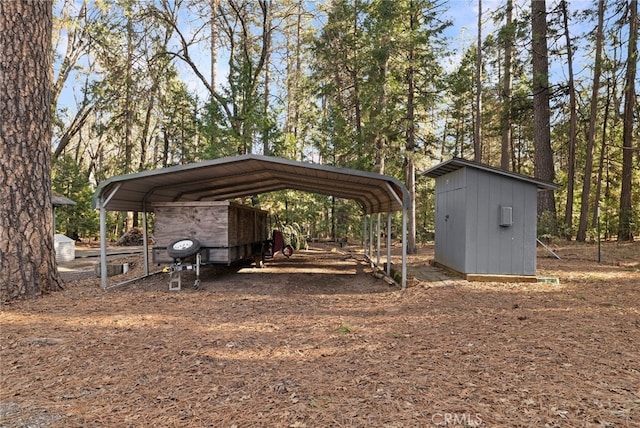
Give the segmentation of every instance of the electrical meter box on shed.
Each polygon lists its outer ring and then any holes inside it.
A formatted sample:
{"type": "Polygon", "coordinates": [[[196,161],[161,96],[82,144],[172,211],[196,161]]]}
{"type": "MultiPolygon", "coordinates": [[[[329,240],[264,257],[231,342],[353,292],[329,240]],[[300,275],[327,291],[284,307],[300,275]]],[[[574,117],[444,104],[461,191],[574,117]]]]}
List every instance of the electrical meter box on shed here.
{"type": "Polygon", "coordinates": [[[481,275],[532,276],[535,280],[536,268],[537,212],[537,191],[553,191],[557,185],[478,163],[454,158],[424,172],[423,175],[436,179],[435,250],[434,262],[462,274],[468,279],[482,279],[481,275]]]}
{"type": "Polygon", "coordinates": [[[173,263],[173,258],[166,252],[166,247],[174,241],[184,238],[195,238],[200,242],[202,263],[229,265],[239,261],[252,259],[255,246],[260,246],[268,237],[268,213],[262,210],[228,201],[198,201],[196,202],[177,202],[157,203],[153,204],[154,218],[154,231],[155,245],[153,249],[153,263],[173,263]]]}

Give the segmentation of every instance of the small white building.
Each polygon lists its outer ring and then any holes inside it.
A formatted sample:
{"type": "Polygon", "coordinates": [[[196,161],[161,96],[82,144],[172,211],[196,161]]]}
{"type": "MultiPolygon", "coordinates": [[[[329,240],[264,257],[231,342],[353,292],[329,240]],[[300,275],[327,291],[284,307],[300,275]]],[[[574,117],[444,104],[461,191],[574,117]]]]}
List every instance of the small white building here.
{"type": "Polygon", "coordinates": [[[75,258],[75,241],[72,239],[62,234],[55,234],[54,237],[55,237],[54,246],[56,257],[56,262],[64,262],[73,261],[75,258]]]}

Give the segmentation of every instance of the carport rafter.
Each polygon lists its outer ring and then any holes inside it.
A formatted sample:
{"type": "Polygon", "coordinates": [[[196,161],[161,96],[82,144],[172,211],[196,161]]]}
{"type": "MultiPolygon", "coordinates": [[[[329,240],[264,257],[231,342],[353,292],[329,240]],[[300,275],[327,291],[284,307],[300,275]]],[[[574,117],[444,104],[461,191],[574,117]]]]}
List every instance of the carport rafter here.
{"type": "MultiPolygon", "coordinates": [[[[218,185],[211,187],[182,192],[173,197],[171,201],[175,202],[183,200],[201,201],[206,200],[222,200],[231,199],[248,196],[246,193],[247,182],[232,186],[218,185]]],[[[295,188],[297,190],[339,197],[354,200],[366,210],[373,208],[364,197],[353,197],[353,189],[358,189],[352,185],[352,192],[340,192],[334,191],[330,193],[318,191],[316,182],[316,186],[297,184],[295,188]]],[[[254,194],[258,194],[289,189],[293,187],[273,178],[259,180],[259,185],[254,184],[254,194]]],[[[145,196],[145,201],[158,190],[173,187],[168,185],[150,189],[145,196]]],[[[200,181],[188,184],[199,185],[212,182],[212,180],[200,180],[200,181]]],[[[231,177],[225,176],[223,181],[227,181],[231,177]]],[[[258,177],[253,177],[255,182],[258,177]]]]}
{"type": "MultiPolygon", "coordinates": [[[[367,199],[361,197],[357,198],[353,198],[353,191],[349,192],[339,192],[334,191],[330,193],[318,191],[317,182],[312,185],[305,181],[299,180],[294,186],[285,184],[280,179],[268,178],[269,179],[260,180],[258,184],[254,185],[255,194],[265,193],[293,188],[298,190],[340,197],[346,199],[351,199],[356,200],[362,207],[373,208],[367,203],[367,199]]],[[[247,187],[245,184],[230,186],[218,186],[218,188],[205,190],[201,189],[183,192],[174,199],[174,201],[183,200],[209,200],[210,198],[217,199],[232,199],[238,197],[246,196],[246,190],[241,190],[247,187]]],[[[370,196],[375,199],[375,194],[370,196]]],[[[349,187],[355,188],[353,185],[349,187]]]]}

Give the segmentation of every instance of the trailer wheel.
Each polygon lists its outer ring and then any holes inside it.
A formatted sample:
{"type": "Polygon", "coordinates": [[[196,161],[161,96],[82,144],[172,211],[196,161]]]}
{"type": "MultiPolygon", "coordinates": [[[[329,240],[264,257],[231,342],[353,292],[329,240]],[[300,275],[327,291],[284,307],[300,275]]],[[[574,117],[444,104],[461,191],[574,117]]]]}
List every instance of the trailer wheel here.
{"type": "Polygon", "coordinates": [[[197,253],[200,249],[200,243],[197,239],[191,238],[183,238],[178,240],[171,243],[167,248],[167,252],[172,258],[177,259],[182,259],[197,253]]]}
{"type": "Polygon", "coordinates": [[[289,258],[293,253],[294,251],[292,246],[290,245],[285,245],[283,249],[282,248],[282,253],[285,257],[289,258]]]}

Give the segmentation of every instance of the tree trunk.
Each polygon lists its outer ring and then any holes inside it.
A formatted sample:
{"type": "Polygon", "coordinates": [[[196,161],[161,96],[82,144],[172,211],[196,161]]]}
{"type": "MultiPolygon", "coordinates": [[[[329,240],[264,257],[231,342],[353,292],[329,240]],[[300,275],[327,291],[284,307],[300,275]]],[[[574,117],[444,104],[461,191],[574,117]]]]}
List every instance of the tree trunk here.
{"type": "MultiPolygon", "coordinates": [[[[414,154],[416,146],[415,127],[415,72],[414,63],[415,51],[412,44],[409,49],[408,58],[409,66],[407,72],[407,81],[408,85],[407,96],[407,118],[405,168],[405,182],[412,202],[407,221],[407,252],[413,255],[416,251],[415,240],[416,242],[415,223],[415,165],[414,154]]],[[[410,32],[415,31],[417,24],[417,20],[412,6],[410,13],[410,32]]]]}
{"type": "Polygon", "coordinates": [[[475,78],[476,82],[476,98],[475,102],[476,116],[474,132],[474,159],[477,163],[482,161],[482,81],[482,4],[482,0],[478,0],[478,20],[477,43],[477,53],[476,74],[475,78]]]}
{"type": "Polygon", "coordinates": [[[51,159],[51,83],[52,1],[0,1],[0,51],[4,54],[0,65],[0,159],[0,275],[0,303],[22,297],[31,297],[62,288],[62,281],[57,271],[54,246],[50,167],[51,159]]]}
{"type": "Polygon", "coordinates": [[[211,10],[210,21],[211,42],[210,47],[211,63],[210,76],[210,87],[215,88],[216,77],[217,61],[218,33],[217,16],[219,5],[219,0],[210,0],[210,7],[211,10]]]}
{"type": "Polygon", "coordinates": [[[127,51],[125,93],[124,118],[124,144],[125,146],[124,173],[128,173],[132,172],[132,155],[133,149],[132,145],[133,111],[134,106],[132,104],[133,76],[132,78],[133,68],[133,27],[132,18],[128,15],[126,24],[127,34],[127,51]]]}
{"type": "MultiPolygon", "coordinates": [[[[385,173],[387,147],[387,141],[385,133],[381,130],[377,128],[374,140],[375,140],[375,163],[377,168],[377,172],[381,174],[385,173]]],[[[375,114],[378,121],[381,114],[386,111],[387,105],[387,84],[388,58],[383,64],[380,71],[381,75],[381,93],[378,102],[377,111],[375,114]]]]}
{"type": "MultiPolygon", "coordinates": [[[[89,26],[86,0],[83,0],[81,4],[78,12],[75,16],[71,16],[71,10],[78,6],[74,3],[72,8],[71,3],[66,1],[61,12],[63,21],[71,24],[68,25],[62,24],[60,30],[60,39],[65,31],[67,35],[66,42],[65,53],[57,76],[53,78],[52,89],[52,105],[57,107],[57,102],[65,84],[73,71],[82,55],[85,54],[89,41],[88,32],[89,26]]],[[[60,47],[56,45],[56,49],[60,47]]]]}
{"type": "MultiPolygon", "coordinates": [[[[608,122],[611,100],[611,94],[612,90],[610,81],[608,78],[607,91],[607,95],[604,109],[600,151],[598,165],[595,194],[596,208],[600,206],[601,194],[601,187],[603,178],[605,158],[607,146],[607,138],[608,122]]],[[[597,227],[598,215],[598,211],[597,209],[592,212],[591,228],[597,227]]]]}
{"type": "Polygon", "coordinates": [[[168,167],[169,163],[169,153],[170,141],[168,133],[169,132],[164,126],[162,129],[163,140],[162,161],[162,167],[164,168],[168,167]]]}
{"type": "Polygon", "coordinates": [[[354,56],[353,61],[354,66],[351,73],[353,89],[354,120],[355,124],[357,145],[359,149],[362,149],[363,140],[362,135],[362,117],[359,78],[358,49],[359,49],[358,38],[359,31],[358,26],[359,2],[356,0],[355,3],[353,21],[353,35],[354,45],[353,52],[354,56]]]}
{"type": "Polygon", "coordinates": [[[620,201],[620,212],[618,232],[618,241],[633,241],[634,239],[631,227],[633,215],[631,191],[633,160],[633,136],[635,101],[636,100],[635,83],[635,79],[638,57],[637,39],[638,35],[638,27],[637,0],[631,0],[629,7],[629,36],[627,60],[627,67],[625,79],[625,99],[624,114],[623,137],[623,158],[621,192],[620,201]]]}
{"type": "Polygon", "coordinates": [[[513,80],[512,75],[512,54],[514,42],[512,16],[513,18],[513,0],[507,0],[506,15],[506,25],[508,38],[505,41],[505,52],[504,73],[503,92],[502,101],[503,105],[502,112],[502,121],[501,125],[502,129],[501,150],[501,168],[505,170],[509,170],[511,157],[510,150],[512,143],[511,109],[513,80]]]}
{"type": "MultiPolygon", "coordinates": [[[[532,0],[532,30],[533,102],[533,117],[534,133],[533,138],[535,167],[534,172],[536,178],[550,182],[554,180],[555,176],[553,160],[553,154],[551,149],[549,93],[548,74],[548,62],[547,39],[546,4],[545,0],[532,0]]],[[[548,211],[554,220],[557,215],[553,190],[538,191],[538,215],[548,211]]],[[[553,226],[550,232],[556,235],[557,229],[553,226]]]]}
{"type": "MultiPolygon", "coordinates": [[[[302,68],[302,63],[301,58],[302,52],[301,48],[302,40],[301,32],[302,28],[302,2],[300,1],[297,6],[296,27],[295,65],[294,90],[293,96],[294,102],[294,118],[293,122],[294,126],[294,130],[293,134],[296,141],[298,141],[299,134],[298,136],[300,121],[300,88],[302,68]]],[[[299,147],[300,155],[300,160],[304,160],[304,151],[302,147],[299,147]]]]}
{"type": "Polygon", "coordinates": [[[575,170],[575,157],[577,124],[576,99],[574,79],[572,45],[569,30],[567,4],[567,0],[562,0],[561,4],[567,51],[568,79],[570,118],[568,167],[567,170],[567,197],[565,211],[565,236],[569,241],[572,237],[573,217],[573,204],[574,192],[575,170]]]}
{"type": "Polygon", "coordinates": [[[53,160],[57,159],[65,150],[73,137],[79,134],[82,129],[85,125],[91,114],[94,112],[95,106],[92,102],[87,100],[86,91],[84,95],[85,98],[75,115],[71,123],[63,133],[53,154],[53,160]]]}
{"type": "MultiPolygon", "coordinates": [[[[267,43],[266,56],[264,68],[264,98],[263,109],[264,107],[263,115],[264,115],[262,127],[262,135],[263,155],[268,156],[270,153],[270,125],[268,120],[270,107],[270,80],[271,43],[272,40],[271,31],[269,31],[265,41],[267,43]]],[[[266,31],[271,28],[271,19],[272,21],[271,12],[272,14],[270,1],[267,5],[266,13],[269,15],[266,18],[266,31]]]]}
{"type": "Polygon", "coordinates": [[[603,28],[604,14],[604,0],[599,0],[598,5],[598,20],[596,36],[596,46],[593,83],[592,87],[590,117],[585,155],[585,161],[583,187],[581,198],[581,205],[579,225],[576,240],[582,242],[586,240],[591,191],[591,186],[593,166],[593,149],[595,137],[598,112],[598,104],[602,63],[603,28]]]}

